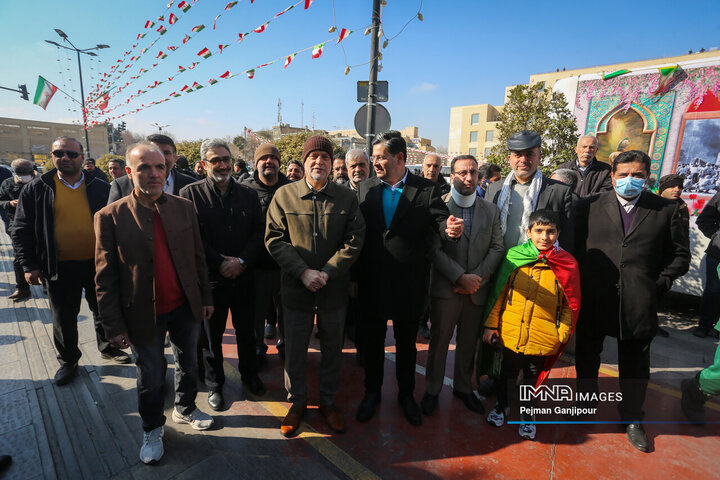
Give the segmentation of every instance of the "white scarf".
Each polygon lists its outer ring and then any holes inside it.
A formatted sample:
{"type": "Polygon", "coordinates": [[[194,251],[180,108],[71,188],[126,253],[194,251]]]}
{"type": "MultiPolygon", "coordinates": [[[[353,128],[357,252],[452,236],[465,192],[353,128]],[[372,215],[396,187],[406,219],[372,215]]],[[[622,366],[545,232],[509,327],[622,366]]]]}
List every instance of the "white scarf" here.
{"type": "Polygon", "coordinates": [[[456,205],[462,208],[469,208],[473,206],[477,197],[476,191],[469,195],[463,195],[456,190],[454,186],[451,186],[451,195],[456,205]]]}
{"type": "MultiPolygon", "coordinates": [[[[523,213],[519,228],[520,233],[518,245],[527,242],[527,236],[526,231],[530,214],[536,209],[540,190],[542,183],[542,173],[538,167],[531,181],[530,185],[523,198],[523,213]]],[[[512,173],[505,178],[498,200],[497,205],[500,210],[500,217],[502,234],[505,235],[507,228],[507,219],[509,212],[512,182],[515,178],[512,173]]],[[[506,248],[513,247],[506,245],[506,248]]]]}

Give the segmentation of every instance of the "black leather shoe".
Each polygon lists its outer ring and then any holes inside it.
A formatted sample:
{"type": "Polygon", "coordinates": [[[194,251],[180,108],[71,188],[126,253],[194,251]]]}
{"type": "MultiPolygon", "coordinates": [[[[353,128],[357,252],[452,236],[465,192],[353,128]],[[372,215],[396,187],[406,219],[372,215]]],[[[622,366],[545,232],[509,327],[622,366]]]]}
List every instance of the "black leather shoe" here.
{"type": "Polygon", "coordinates": [[[379,403],[381,398],[379,393],[366,393],[361,402],[358,408],[356,416],[357,421],[364,423],[369,421],[373,417],[376,408],[379,403]]]}
{"type": "Polygon", "coordinates": [[[66,363],[62,365],[55,375],[54,380],[56,385],[60,386],[68,384],[72,381],[76,374],[77,367],[77,363],[71,364],[66,363]]]}
{"type": "Polygon", "coordinates": [[[649,448],[649,442],[646,434],[641,424],[629,424],[626,428],[626,432],[628,440],[634,447],[643,452],[648,452],[649,448]]]}
{"type": "Polygon", "coordinates": [[[31,297],[31,293],[29,289],[24,289],[18,288],[7,298],[11,299],[16,303],[31,297]]]}
{"type": "Polygon", "coordinates": [[[464,393],[453,389],[453,395],[461,399],[467,408],[476,413],[481,414],[485,414],[485,409],[480,400],[472,393],[464,393]]]}
{"type": "Polygon", "coordinates": [[[111,360],[119,364],[127,364],[131,362],[130,356],[126,353],[120,349],[111,347],[102,352],[101,353],[101,357],[107,360],[111,360]]]}
{"type": "Polygon", "coordinates": [[[431,416],[434,412],[438,404],[438,400],[439,396],[430,394],[429,393],[425,393],[421,401],[421,405],[422,413],[427,416],[431,416]]]}
{"type": "Polygon", "coordinates": [[[420,426],[422,423],[422,418],[420,409],[417,403],[412,395],[398,395],[398,401],[402,409],[405,416],[409,423],[415,426],[420,426]]]}
{"type": "Polygon", "coordinates": [[[264,395],[267,391],[262,381],[259,376],[255,375],[255,376],[247,378],[242,378],[242,383],[249,389],[252,394],[256,396],[260,396],[264,395]]]}
{"type": "Polygon", "coordinates": [[[224,408],[224,400],[223,396],[222,391],[210,391],[208,395],[208,403],[211,408],[215,411],[222,411],[224,408]]]}

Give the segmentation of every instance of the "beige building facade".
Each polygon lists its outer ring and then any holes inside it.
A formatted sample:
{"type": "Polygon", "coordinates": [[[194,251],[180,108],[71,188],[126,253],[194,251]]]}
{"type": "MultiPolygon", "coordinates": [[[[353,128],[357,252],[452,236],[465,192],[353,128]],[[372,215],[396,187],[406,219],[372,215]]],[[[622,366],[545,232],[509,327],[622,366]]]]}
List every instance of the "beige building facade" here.
{"type": "MultiPolygon", "coordinates": [[[[469,154],[475,155],[481,162],[484,158],[486,153],[498,142],[494,140],[498,136],[496,119],[503,107],[486,104],[477,104],[451,107],[450,112],[448,151],[450,155],[469,154]]],[[[587,67],[569,70],[559,68],[555,71],[530,75],[528,84],[537,84],[539,88],[548,88],[552,90],[556,83],[560,80],[587,74],[595,74],[604,75],[623,69],[640,69],[646,67],[652,67],[662,64],[672,65],[690,61],[697,61],[718,56],[718,50],[711,50],[691,54],[598,66],[587,67]]],[[[509,92],[515,85],[505,87],[505,101],[507,100],[509,92]]],[[[568,99],[571,110],[575,99],[568,99]]]]}
{"type": "MultiPolygon", "coordinates": [[[[0,117],[0,163],[8,163],[17,158],[24,158],[39,163],[43,163],[49,158],[52,141],[56,138],[62,136],[77,138],[86,149],[84,129],[80,125],[46,122],[0,117]]],[[[109,152],[109,147],[107,131],[105,127],[100,126],[91,128],[88,131],[90,146],[90,154],[86,152],[86,156],[98,157],[109,152]]]]}

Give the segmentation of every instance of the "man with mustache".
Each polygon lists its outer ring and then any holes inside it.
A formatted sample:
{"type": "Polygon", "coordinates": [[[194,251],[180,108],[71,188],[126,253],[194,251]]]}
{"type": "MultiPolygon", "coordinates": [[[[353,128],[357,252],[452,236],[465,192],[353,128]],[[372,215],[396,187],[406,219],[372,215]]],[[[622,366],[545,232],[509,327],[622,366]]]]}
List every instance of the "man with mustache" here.
{"type": "Polygon", "coordinates": [[[577,159],[575,160],[566,162],[558,166],[557,169],[569,169],[574,171],[579,179],[574,189],[575,193],[582,198],[606,191],[612,190],[611,173],[611,165],[599,161],[594,157],[598,150],[598,141],[596,137],[591,135],[583,135],[578,140],[576,148],[577,159]]]}
{"type": "Polygon", "coordinates": [[[266,390],[258,374],[258,368],[255,352],[255,335],[253,326],[255,299],[252,269],[263,247],[262,243],[265,221],[257,194],[248,187],[238,184],[232,177],[232,158],[229,145],[221,139],[203,140],[200,149],[201,158],[207,173],[207,178],[184,187],[180,192],[180,196],[191,201],[198,217],[213,296],[214,315],[203,323],[203,330],[200,339],[205,376],[204,380],[209,390],[208,403],[213,410],[219,411],[224,408],[223,386],[225,381],[222,346],[229,311],[231,312],[238,353],[238,366],[243,384],[255,395],[263,395],[266,390]]]}
{"type": "Polygon", "coordinates": [[[364,150],[356,149],[351,149],[346,154],[345,161],[349,177],[349,181],[347,184],[353,191],[357,192],[357,187],[358,183],[367,179],[369,175],[370,168],[367,156],[364,150]]]}

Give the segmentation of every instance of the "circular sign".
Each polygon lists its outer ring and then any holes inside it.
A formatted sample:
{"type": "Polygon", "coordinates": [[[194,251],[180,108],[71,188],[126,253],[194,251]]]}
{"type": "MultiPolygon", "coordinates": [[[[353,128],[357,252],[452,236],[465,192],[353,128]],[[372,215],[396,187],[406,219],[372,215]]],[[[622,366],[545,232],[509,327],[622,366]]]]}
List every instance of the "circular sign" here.
{"type": "MultiPolygon", "coordinates": [[[[388,131],[390,129],[391,121],[390,115],[387,109],[381,105],[377,104],[374,106],[375,112],[375,133],[388,131]]],[[[361,137],[366,138],[367,119],[368,105],[366,104],[359,108],[354,118],[354,125],[357,132],[361,137]]]]}

